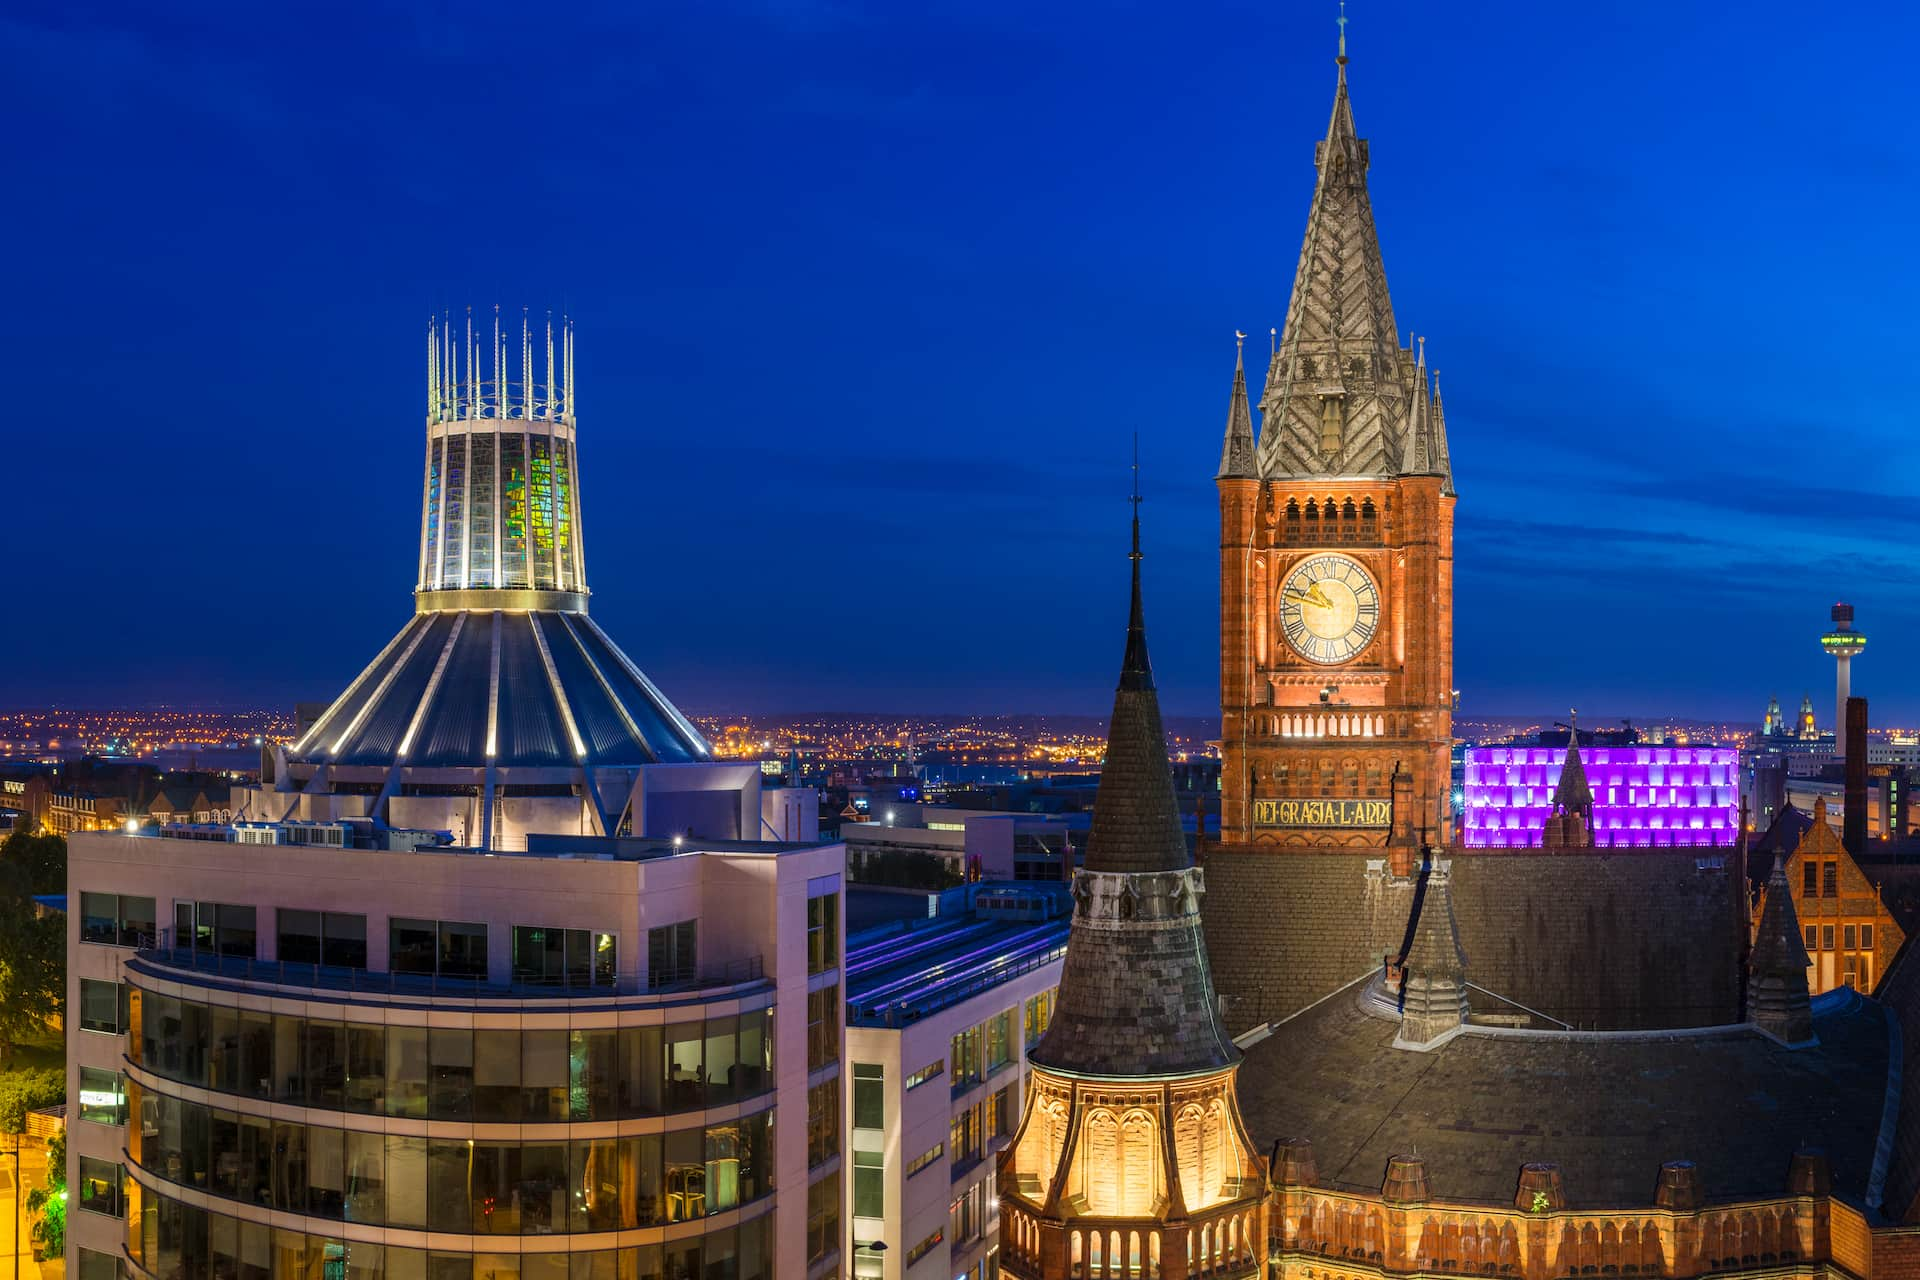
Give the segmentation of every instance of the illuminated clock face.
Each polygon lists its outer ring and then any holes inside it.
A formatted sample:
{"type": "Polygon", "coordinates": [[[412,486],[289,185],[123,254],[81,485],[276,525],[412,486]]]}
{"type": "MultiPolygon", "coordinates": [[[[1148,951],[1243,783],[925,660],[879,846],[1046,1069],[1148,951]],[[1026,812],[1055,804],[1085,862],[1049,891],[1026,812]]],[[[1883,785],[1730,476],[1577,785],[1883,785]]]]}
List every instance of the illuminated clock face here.
{"type": "Polygon", "coordinates": [[[1379,622],[1379,597],[1376,584],[1360,563],[1343,555],[1323,554],[1309,557],[1296,565],[1281,586],[1278,614],[1280,627],[1289,645],[1302,657],[1317,664],[1332,665],[1350,661],[1368,647],[1379,622]]]}

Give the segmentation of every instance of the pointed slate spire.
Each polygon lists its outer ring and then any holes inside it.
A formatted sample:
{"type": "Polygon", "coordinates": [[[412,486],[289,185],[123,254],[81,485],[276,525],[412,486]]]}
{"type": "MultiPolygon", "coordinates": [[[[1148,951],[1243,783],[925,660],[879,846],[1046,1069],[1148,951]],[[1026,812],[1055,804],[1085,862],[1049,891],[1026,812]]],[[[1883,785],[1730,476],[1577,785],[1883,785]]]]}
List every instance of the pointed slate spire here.
{"type": "Polygon", "coordinates": [[[1029,1058],[1046,1070],[1105,1079],[1176,1076],[1212,1072],[1238,1061],[1239,1054],[1222,1028],[1198,913],[1204,878],[1188,857],[1147,650],[1142,603],[1137,485],[1132,526],[1132,589],[1127,637],[1084,862],[1074,881],[1074,917],[1053,1022],[1029,1058]]]}
{"type": "Polygon", "coordinates": [[[1217,478],[1250,478],[1254,476],[1254,444],[1244,368],[1244,332],[1236,331],[1237,344],[1235,373],[1228,414],[1222,456],[1217,478]]]}
{"type": "Polygon", "coordinates": [[[1142,599],[1139,502],[1136,484],[1132,522],[1131,597],[1127,636],[1084,864],[1088,870],[1106,872],[1141,872],[1183,870],[1189,865],[1147,645],[1142,599]]]}
{"type": "Polygon", "coordinates": [[[1810,958],[1806,950],[1786,874],[1784,855],[1777,855],[1764,890],[1764,903],[1749,962],[1748,1020],[1760,1030],[1790,1046],[1800,1046],[1814,1041],[1807,974],[1810,958]]]}
{"type": "Polygon", "coordinates": [[[1316,146],[1314,192],[1279,349],[1285,360],[1277,363],[1262,400],[1263,427],[1257,450],[1258,474],[1272,478],[1331,475],[1394,475],[1401,459],[1407,400],[1396,328],[1367,189],[1368,143],[1357,135],[1348,88],[1345,53],[1339,56],[1335,96],[1325,136],[1316,146]]]}

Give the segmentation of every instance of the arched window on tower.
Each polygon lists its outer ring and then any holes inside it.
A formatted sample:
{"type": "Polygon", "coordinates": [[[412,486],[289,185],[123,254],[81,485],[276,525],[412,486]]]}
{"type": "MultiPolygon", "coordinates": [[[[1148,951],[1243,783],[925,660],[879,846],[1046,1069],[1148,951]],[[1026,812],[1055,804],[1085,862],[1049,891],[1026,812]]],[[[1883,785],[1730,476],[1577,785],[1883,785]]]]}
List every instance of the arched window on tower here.
{"type": "Polygon", "coordinates": [[[1357,506],[1350,496],[1345,500],[1342,510],[1342,519],[1341,542],[1351,543],[1357,540],[1359,534],[1357,506]]]}
{"type": "Polygon", "coordinates": [[[1376,509],[1371,497],[1362,501],[1360,508],[1360,537],[1366,541],[1376,541],[1379,535],[1376,509]]]}
{"type": "Polygon", "coordinates": [[[1286,504],[1284,520],[1284,539],[1289,542],[1299,542],[1302,536],[1301,511],[1298,500],[1290,498],[1286,504]]]}

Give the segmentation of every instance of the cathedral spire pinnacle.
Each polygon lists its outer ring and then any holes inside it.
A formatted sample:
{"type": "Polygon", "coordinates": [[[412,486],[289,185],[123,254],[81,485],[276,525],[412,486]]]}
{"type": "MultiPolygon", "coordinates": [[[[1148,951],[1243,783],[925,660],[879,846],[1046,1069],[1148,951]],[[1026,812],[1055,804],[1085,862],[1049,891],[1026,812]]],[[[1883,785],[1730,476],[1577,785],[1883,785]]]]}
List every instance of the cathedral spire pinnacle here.
{"type": "Polygon", "coordinates": [[[1346,0],[1340,0],[1340,13],[1336,21],[1339,30],[1337,64],[1344,68],[1347,61],[1346,36],[1346,28],[1349,20],[1346,15],[1346,0]]]}
{"type": "Polygon", "coordinates": [[[1245,332],[1236,330],[1236,365],[1218,478],[1251,478],[1254,474],[1254,446],[1244,367],[1245,332]]]}

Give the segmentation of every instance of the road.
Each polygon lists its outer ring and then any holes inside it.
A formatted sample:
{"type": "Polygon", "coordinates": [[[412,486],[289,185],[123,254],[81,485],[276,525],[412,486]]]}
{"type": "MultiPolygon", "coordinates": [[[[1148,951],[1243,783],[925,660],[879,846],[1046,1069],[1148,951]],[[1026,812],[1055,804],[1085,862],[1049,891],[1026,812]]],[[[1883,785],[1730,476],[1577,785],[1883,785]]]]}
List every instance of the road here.
{"type": "MultiPolygon", "coordinates": [[[[15,1200],[20,1191],[15,1182],[14,1162],[10,1154],[0,1157],[0,1220],[0,1280],[12,1280],[16,1267],[20,1280],[54,1280],[57,1274],[64,1271],[64,1266],[50,1266],[43,1278],[42,1269],[32,1258],[31,1243],[23,1238],[25,1231],[25,1208],[15,1200]]],[[[27,1145],[20,1156],[26,1192],[42,1187],[46,1180],[46,1152],[39,1145],[27,1145]]]]}

